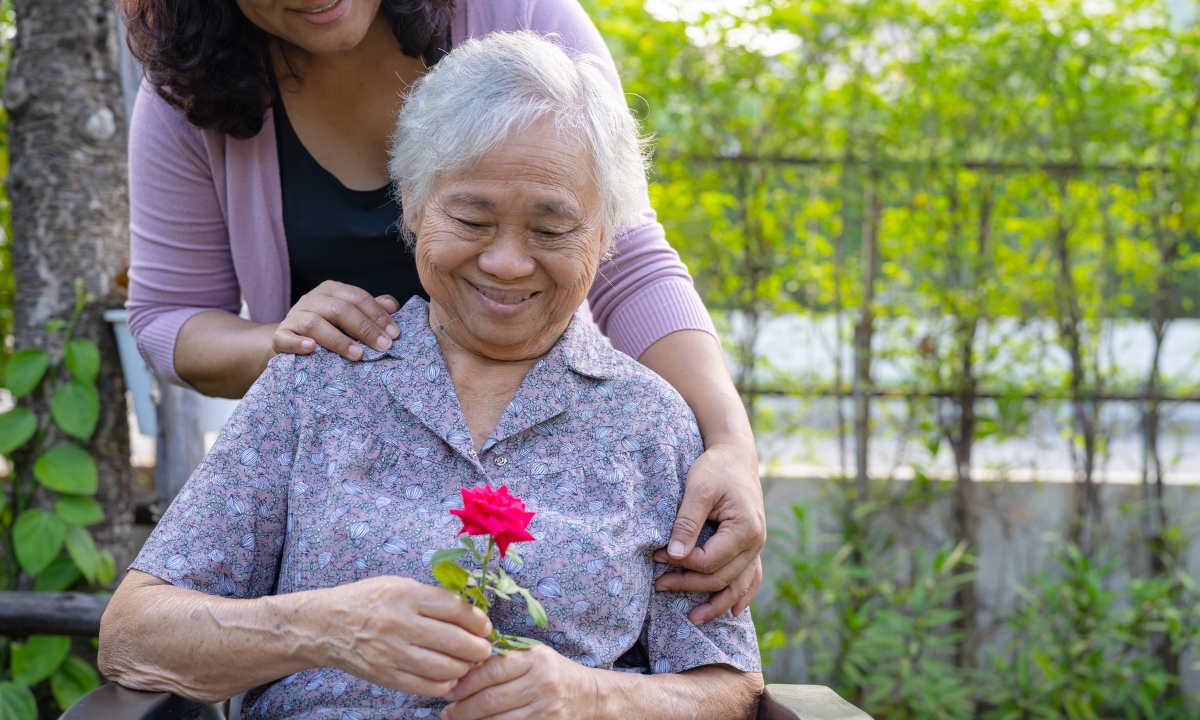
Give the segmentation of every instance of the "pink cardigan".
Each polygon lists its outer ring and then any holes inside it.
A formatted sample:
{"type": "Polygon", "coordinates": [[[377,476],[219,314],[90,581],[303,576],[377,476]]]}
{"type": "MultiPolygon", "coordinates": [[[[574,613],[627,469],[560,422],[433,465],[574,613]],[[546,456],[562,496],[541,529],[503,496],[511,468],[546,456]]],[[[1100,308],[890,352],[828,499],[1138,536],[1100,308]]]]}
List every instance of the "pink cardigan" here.
{"type": "MultiPolygon", "coordinates": [[[[290,273],[283,219],[276,140],[270,111],[259,134],[245,141],[195,127],[144,83],[134,107],[130,132],[131,257],[129,297],[129,327],[145,360],[165,379],[183,384],[174,369],[174,348],[180,328],[195,313],[214,310],[238,313],[244,299],[252,321],[265,323],[282,321],[290,307],[290,273]]],[[[588,298],[594,320],[617,348],[635,358],[658,339],[680,329],[699,329],[715,335],[715,330],[685,266],[670,245],[647,200],[645,223],[620,239],[614,260],[602,266],[588,298]]],[[[599,34],[577,0],[459,0],[451,31],[454,41],[500,31],[530,30],[557,35],[566,46],[613,61],[599,34]]],[[[619,87],[614,65],[611,79],[619,87]]]]}

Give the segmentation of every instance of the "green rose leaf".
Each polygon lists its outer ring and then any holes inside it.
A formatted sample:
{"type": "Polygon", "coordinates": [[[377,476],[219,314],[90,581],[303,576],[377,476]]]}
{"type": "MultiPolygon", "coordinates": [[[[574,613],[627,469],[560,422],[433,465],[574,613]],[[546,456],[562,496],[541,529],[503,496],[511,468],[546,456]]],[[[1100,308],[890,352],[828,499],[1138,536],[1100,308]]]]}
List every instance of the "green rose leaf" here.
{"type": "Polygon", "coordinates": [[[88,383],[94,382],[98,374],[100,365],[100,354],[98,349],[92,341],[86,339],[79,338],[69,341],[64,350],[64,360],[73,377],[88,383]]]}
{"type": "Polygon", "coordinates": [[[87,529],[76,526],[67,526],[65,536],[68,553],[85,578],[91,583],[95,583],[102,578],[106,568],[106,561],[96,547],[92,535],[87,529]]]}
{"type": "Polygon", "coordinates": [[[51,690],[61,710],[66,710],[84,695],[100,686],[100,680],[95,671],[88,662],[76,656],[68,656],[62,664],[51,677],[51,690]]]}
{"type": "Polygon", "coordinates": [[[431,565],[436,568],[440,564],[444,562],[454,563],[456,561],[468,552],[466,549],[458,548],[449,548],[447,549],[440,549],[435,552],[431,560],[431,565]]]}
{"type": "Polygon", "coordinates": [[[0,682],[0,720],[37,720],[37,705],[34,696],[26,686],[13,682],[0,682]]]}
{"type": "Polygon", "coordinates": [[[45,373],[49,363],[49,355],[43,350],[32,348],[28,348],[15,353],[10,359],[6,370],[5,385],[16,398],[21,398],[33,391],[41,380],[45,373]]]}
{"type": "Polygon", "coordinates": [[[80,579],[81,575],[73,561],[68,557],[56,557],[46,567],[37,578],[35,589],[40,592],[59,592],[65,590],[73,585],[80,579]]]}
{"type": "Polygon", "coordinates": [[[98,419],[99,407],[99,395],[94,385],[90,382],[74,379],[60,387],[55,393],[51,407],[51,415],[56,424],[67,434],[81,440],[86,440],[93,434],[98,419]]]}
{"type": "Polygon", "coordinates": [[[60,444],[51,448],[35,462],[34,475],[44,486],[61,493],[89,495],[95,494],[97,488],[98,476],[94,460],[83,448],[69,444],[60,444]]]}
{"type": "Polygon", "coordinates": [[[22,407],[15,407],[0,416],[0,454],[9,454],[29,440],[37,430],[38,422],[37,417],[29,409],[22,407]]]}
{"type": "Polygon", "coordinates": [[[26,643],[13,643],[12,648],[12,675],[15,682],[28,686],[39,682],[49,677],[62,663],[69,653],[70,645],[69,636],[34,635],[29,637],[26,643]]]}
{"type": "Polygon", "coordinates": [[[39,509],[30,509],[22,512],[13,525],[13,538],[18,561],[27,574],[35,576],[41,572],[59,552],[64,542],[65,528],[60,519],[53,514],[39,509]]]}
{"type": "Polygon", "coordinates": [[[57,502],[55,506],[55,512],[66,524],[84,527],[102,522],[104,518],[104,511],[93,498],[82,495],[64,495],[57,502]]]}
{"type": "Polygon", "coordinates": [[[476,546],[474,540],[468,535],[464,534],[459,536],[459,541],[468,551],[475,552],[476,550],[476,546]]]}
{"type": "Polygon", "coordinates": [[[525,588],[517,588],[520,595],[525,599],[527,612],[534,620],[537,626],[542,627],[547,627],[548,622],[548,618],[545,610],[541,603],[525,588]]]}
{"type": "Polygon", "coordinates": [[[502,570],[496,582],[496,589],[508,595],[516,594],[520,588],[516,582],[502,570]]]}
{"type": "Polygon", "coordinates": [[[433,574],[446,589],[458,593],[462,592],[467,586],[470,576],[466,570],[451,561],[443,561],[433,565],[433,574]]]}

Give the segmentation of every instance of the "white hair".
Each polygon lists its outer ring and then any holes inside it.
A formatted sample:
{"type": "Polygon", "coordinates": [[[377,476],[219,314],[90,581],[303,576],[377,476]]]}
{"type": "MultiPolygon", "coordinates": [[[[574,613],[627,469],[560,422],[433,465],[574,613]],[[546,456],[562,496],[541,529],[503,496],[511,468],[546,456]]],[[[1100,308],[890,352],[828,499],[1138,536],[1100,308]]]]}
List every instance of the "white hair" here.
{"type": "MultiPolygon", "coordinates": [[[[569,54],[560,46],[531,32],[493,33],[458,45],[410,89],[393,135],[389,171],[398,192],[406,198],[405,216],[419,216],[437,179],[471,170],[483,155],[502,144],[512,134],[522,132],[540,120],[549,119],[559,131],[589,150],[592,175],[602,202],[602,226],[606,243],[611,243],[619,231],[637,225],[646,197],[646,156],[637,123],[607,75],[602,60],[590,54],[569,54]]],[[[406,226],[408,242],[413,242],[412,228],[406,226]]]]}

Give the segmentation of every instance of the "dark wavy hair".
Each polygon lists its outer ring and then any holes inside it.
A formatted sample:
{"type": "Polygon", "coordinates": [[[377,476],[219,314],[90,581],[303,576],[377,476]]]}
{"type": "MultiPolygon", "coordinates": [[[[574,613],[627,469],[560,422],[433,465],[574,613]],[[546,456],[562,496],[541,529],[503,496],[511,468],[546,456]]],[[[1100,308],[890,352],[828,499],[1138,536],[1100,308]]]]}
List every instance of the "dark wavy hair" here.
{"type": "MultiPolygon", "coordinates": [[[[240,139],[252,137],[261,130],[265,112],[274,98],[274,82],[269,63],[268,35],[249,20],[238,7],[235,0],[115,0],[127,29],[127,41],[134,57],[141,63],[148,79],[162,97],[185,113],[188,121],[197,126],[214,129],[240,139]]],[[[455,0],[382,0],[381,8],[406,56],[423,58],[430,67],[449,51],[451,18],[455,0]]]]}

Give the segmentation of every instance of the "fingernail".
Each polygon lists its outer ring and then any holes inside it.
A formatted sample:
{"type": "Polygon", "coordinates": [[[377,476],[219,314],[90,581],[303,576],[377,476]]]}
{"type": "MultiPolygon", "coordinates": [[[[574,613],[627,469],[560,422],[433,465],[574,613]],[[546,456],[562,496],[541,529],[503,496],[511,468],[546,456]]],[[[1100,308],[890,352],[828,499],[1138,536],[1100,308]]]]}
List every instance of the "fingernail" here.
{"type": "Polygon", "coordinates": [[[315,345],[314,341],[309,339],[305,339],[301,341],[301,346],[303,350],[310,351],[314,349],[315,345]]]}
{"type": "Polygon", "coordinates": [[[667,589],[663,586],[656,584],[655,587],[655,591],[660,592],[661,592],[667,589]]]}
{"type": "Polygon", "coordinates": [[[674,557],[682,557],[685,553],[685,545],[681,541],[675,540],[676,541],[671,541],[668,547],[668,554],[674,557]]]}
{"type": "Polygon", "coordinates": [[[386,351],[391,345],[391,341],[388,337],[381,335],[376,339],[375,344],[376,348],[381,351],[386,351]]]}
{"type": "Polygon", "coordinates": [[[385,328],[386,334],[391,338],[396,338],[400,335],[399,330],[395,325],[390,325],[385,328]]]}
{"type": "Polygon", "coordinates": [[[348,353],[353,360],[357,360],[362,356],[363,352],[361,347],[354,343],[349,349],[348,353]]]}

